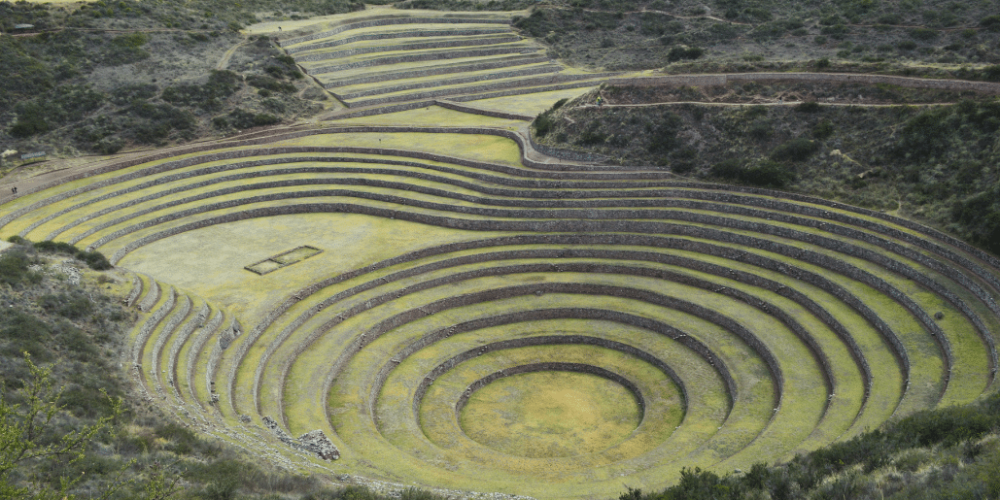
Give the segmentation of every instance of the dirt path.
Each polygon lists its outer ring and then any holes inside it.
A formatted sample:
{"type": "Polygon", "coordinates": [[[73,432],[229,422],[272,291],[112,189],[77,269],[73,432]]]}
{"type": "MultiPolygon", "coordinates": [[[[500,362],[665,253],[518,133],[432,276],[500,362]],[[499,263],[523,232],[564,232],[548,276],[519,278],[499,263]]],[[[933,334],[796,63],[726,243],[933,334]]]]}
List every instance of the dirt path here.
{"type": "MultiPolygon", "coordinates": [[[[735,103],[729,102],[691,101],[671,101],[651,103],[633,104],[604,104],[602,107],[595,104],[586,104],[575,107],[579,108],[595,108],[600,107],[617,108],[647,107],[673,105],[694,104],[713,106],[793,106],[801,104],[807,101],[779,101],[735,103]]],[[[823,102],[819,104],[827,106],[889,107],[912,106],[916,107],[943,106],[957,104],[953,102],[919,103],[875,103],[823,102]]]]}
{"type": "MultiPolygon", "coordinates": [[[[761,25],[766,23],[751,23],[735,21],[718,17],[710,14],[694,15],[681,15],[665,11],[643,8],[638,10],[624,11],[616,11],[588,8],[581,9],[586,12],[613,14],[623,13],[624,14],[634,14],[651,13],[663,15],[680,19],[707,19],[727,24],[749,26],[753,27],[761,25]]],[[[927,28],[925,25],[904,25],[886,24],[844,23],[845,26],[856,27],[872,28],[876,26],[888,26],[894,28],[904,29],[927,28]]],[[[972,26],[963,26],[943,28],[930,28],[936,31],[946,32],[962,31],[970,29],[978,31],[984,29],[982,26],[974,25],[972,26]]],[[[576,10],[575,8],[559,6],[551,6],[551,8],[566,10],[576,10]]]]}
{"type": "Polygon", "coordinates": [[[239,48],[246,45],[247,41],[243,41],[236,44],[225,52],[215,68],[218,70],[224,70],[228,66],[230,61],[232,57],[239,48]]]}
{"type": "Polygon", "coordinates": [[[45,33],[57,33],[63,31],[95,32],[100,33],[127,33],[144,32],[148,33],[163,32],[182,32],[186,33],[193,32],[210,33],[217,30],[213,30],[205,29],[201,30],[193,29],[173,29],[169,28],[155,29],[113,29],[91,28],[82,28],[65,27],[53,29],[33,31],[25,33],[10,34],[3,33],[12,37],[21,37],[36,36],[45,33]]]}

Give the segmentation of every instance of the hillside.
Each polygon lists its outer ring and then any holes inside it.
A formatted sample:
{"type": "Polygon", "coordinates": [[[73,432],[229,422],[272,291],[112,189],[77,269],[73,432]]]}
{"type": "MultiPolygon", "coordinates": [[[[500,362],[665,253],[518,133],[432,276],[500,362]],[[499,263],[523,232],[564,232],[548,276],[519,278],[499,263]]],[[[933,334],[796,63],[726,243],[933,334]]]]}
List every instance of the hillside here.
{"type": "Polygon", "coordinates": [[[621,165],[660,166],[690,178],[779,188],[916,218],[955,234],[993,252],[1000,254],[1000,209],[997,184],[1000,179],[1000,144],[995,140],[1000,126],[1000,101],[991,94],[911,89],[889,85],[788,83],[763,81],[704,87],[643,87],[609,86],[598,91],[608,105],[594,106],[597,92],[569,103],[535,121],[535,136],[541,144],[603,155],[621,165]]]}

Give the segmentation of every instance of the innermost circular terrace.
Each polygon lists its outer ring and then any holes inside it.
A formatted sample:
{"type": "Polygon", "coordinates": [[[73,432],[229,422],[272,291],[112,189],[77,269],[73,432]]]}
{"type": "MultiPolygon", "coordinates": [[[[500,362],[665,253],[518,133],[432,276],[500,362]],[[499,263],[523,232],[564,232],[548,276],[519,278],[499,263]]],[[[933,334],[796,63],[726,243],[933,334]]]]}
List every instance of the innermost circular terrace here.
{"type": "Polygon", "coordinates": [[[575,371],[536,371],[495,379],[471,395],[461,412],[459,420],[462,428],[469,437],[483,445],[507,454],[537,458],[562,457],[599,452],[620,442],[638,427],[643,414],[640,402],[632,390],[608,378],[593,374],[575,371]]]}

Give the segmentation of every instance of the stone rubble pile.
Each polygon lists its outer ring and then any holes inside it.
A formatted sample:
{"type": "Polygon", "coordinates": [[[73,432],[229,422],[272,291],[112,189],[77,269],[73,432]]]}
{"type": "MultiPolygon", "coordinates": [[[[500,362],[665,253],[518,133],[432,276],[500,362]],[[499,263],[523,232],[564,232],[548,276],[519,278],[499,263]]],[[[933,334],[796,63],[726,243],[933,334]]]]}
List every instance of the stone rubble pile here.
{"type": "Polygon", "coordinates": [[[264,425],[275,434],[280,441],[296,449],[307,451],[315,454],[324,460],[336,460],[340,458],[339,450],[336,447],[325,435],[322,430],[315,430],[305,433],[297,439],[293,438],[283,430],[273,418],[266,416],[263,419],[264,425]]]}

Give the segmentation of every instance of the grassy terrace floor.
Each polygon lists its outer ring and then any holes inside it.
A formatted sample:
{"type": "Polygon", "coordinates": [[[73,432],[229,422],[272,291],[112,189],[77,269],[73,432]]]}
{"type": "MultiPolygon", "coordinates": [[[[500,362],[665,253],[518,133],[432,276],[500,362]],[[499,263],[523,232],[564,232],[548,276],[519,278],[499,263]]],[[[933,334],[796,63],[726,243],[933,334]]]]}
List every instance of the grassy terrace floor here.
{"type": "MultiPolygon", "coordinates": [[[[472,13],[459,17],[424,11],[413,12],[373,15],[368,19],[355,15],[338,22],[324,22],[283,32],[279,35],[282,46],[305,70],[350,107],[362,107],[384,103],[414,101],[429,95],[437,97],[462,96],[474,98],[478,95],[501,91],[531,94],[556,90],[542,86],[541,77],[546,75],[566,87],[565,77],[581,73],[548,59],[537,42],[522,39],[509,27],[510,13],[472,13]]],[[[598,79],[579,78],[573,88],[592,87],[600,83],[598,79]]],[[[495,98],[495,95],[484,95],[480,98],[495,98]]]]}
{"type": "MultiPolygon", "coordinates": [[[[203,152],[128,167],[25,196],[7,206],[2,234],[71,242],[103,251],[140,275],[145,319],[134,334],[137,381],[183,419],[249,449],[291,458],[305,470],[333,469],[393,481],[451,488],[501,490],[540,496],[613,495],[625,473],[636,486],[658,487],[687,465],[730,470],[816,448],[917,409],[968,402],[993,389],[993,334],[1000,322],[989,298],[1000,296],[1000,273],[984,256],[872,215],[810,201],[686,184],[661,173],[578,166],[565,170],[528,166],[514,141],[498,136],[419,131],[409,133],[327,129],[242,148],[203,152]],[[260,423],[269,416],[293,437],[319,428],[342,455],[332,464],[284,443],[260,423]],[[304,245],[321,252],[262,276],[243,268],[304,245]],[[596,410],[547,422],[522,403],[532,399],[551,411],[574,400],[596,410]],[[519,434],[499,431],[510,424],[540,435],[526,452],[519,434]],[[598,398],[583,401],[565,380],[575,380],[598,398]],[[540,380],[566,389],[539,400],[540,380]]],[[[430,108],[350,120],[357,124],[401,123],[518,128],[518,122],[430,108]]]]}

